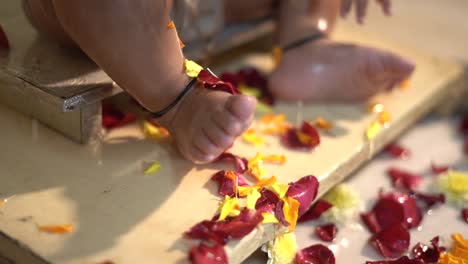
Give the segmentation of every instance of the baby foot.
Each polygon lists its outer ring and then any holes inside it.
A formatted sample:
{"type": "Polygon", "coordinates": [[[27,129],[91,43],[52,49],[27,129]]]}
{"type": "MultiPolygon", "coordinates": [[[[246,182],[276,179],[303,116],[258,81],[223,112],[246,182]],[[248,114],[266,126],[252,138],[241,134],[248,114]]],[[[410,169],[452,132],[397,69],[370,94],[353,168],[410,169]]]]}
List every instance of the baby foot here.
{"type": "Polygon", "coordinates": [[[335,42],[328,40],[322,40],[289,51],[284,54],[280,64],[270,77],[269,82],[272,93],[278,98],[290,101],[304,100],[313,101],[353,101],[366,99],[381,91],[388,91],[409,77],[414,70],[415,66],[412,62],[396,54],[375,48],[335,42]]]}
{"type": "Polygon", "coordinates": [[[254,117],[254,113],[256,104],[256,100],[252,97],[244,95],[231,95],[225,92],[213,91],[201,88],[196,88],[185,98],[169,120],[163,118],[160,123],[167,126],[175,140],[177,148],[185,158],[197,163],[207,163],[212,161],[233,144],[234,140],[246,130],[250,125],[254,117]]]}

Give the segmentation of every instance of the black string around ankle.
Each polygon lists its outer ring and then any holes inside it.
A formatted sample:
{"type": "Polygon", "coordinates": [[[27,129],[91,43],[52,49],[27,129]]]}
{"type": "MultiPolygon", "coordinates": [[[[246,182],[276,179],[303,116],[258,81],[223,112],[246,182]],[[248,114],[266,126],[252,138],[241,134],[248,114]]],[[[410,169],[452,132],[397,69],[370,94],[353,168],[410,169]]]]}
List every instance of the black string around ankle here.
{"type": "Polygon", "coordinates": [[[160,118],[166,114],[170,111],[176,106],[180,103],[180,101],[184,98],[186,94],[192,90],[196,83],[198,79],[199,78],[192,78],[192,79],[186,86],[182,92],[178,95],[174,101],[160,111],[156,112],[152,112],[151,115],[154,118],[160,118]]]}
{"type": "Polygon", "coordinates": [[[325,37],[326,35],[324,32],[320,31],[316,32],[314,32],[314,33],[298,40],[292,42],[281,48],[283,53],[288,51],[289,50],[299,47],[310,42],[316,41],[320,39],[325,37]]]}

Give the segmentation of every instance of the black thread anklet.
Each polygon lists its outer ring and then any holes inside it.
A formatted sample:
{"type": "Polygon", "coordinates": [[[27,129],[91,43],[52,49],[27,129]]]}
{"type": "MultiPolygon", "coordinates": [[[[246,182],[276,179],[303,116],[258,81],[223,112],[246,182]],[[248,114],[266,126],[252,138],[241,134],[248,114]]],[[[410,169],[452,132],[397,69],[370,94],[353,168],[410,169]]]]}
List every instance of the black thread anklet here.
{"type": "Polygon", "coordinates": [[[189,91],[191,91],[194,86],[197,82],[198,78],[192,78],[192,79],[187,85],[184,89],[177,97],[173,102],[166,107],[160,111],[156,112],[152,112],[151,115],[154,118],[160,118],[166,114],[174,108],[185,96],[189,91]]]}
{"type": "Polygon", "coordinates": [[[327,35],[321,31],[317,31],[319,32],[314,32],[314,33],[305,37],[295,41],[281,48],[283,52],[283,53],[288,51],[289,50],[299,47],[310,42],[312,42],[320,39],[325,37],[327,35]]]}

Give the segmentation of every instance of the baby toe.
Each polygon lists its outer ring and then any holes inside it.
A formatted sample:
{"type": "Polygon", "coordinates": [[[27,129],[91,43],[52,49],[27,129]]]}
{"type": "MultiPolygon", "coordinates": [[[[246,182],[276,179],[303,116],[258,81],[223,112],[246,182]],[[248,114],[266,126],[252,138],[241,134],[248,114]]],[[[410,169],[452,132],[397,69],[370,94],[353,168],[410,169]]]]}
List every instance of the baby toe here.
{"type": "Polygon", "coordinates": [[[213,120],[223,131],[227,135],[235,137],[241,134],[243,131],[242,123],[234,116],[229,112],[225,112],[217,113],[212,116],[213,120]]]}
{"type": "Polygon", "coordinates": [[[209,138],[205,133],[201,132],[196,136],[194,137],[192,141],[193,147],[193,153],[194,161],[200,163],[205,163],[213,161],[222,151],[222,149],[215,145],[209,138]]]}
{"type": "Polygon", "coordinates": [[[256,105],[257,102],[255,98],[250,96],[244,95],[236,95],[228,98],[225,105],[226,110],[227,110],[236,117],[241,120],[245,120],[251,118],[251,117],[254,113],[256,105]]]}
{"type": "Polygon", "coordinates": [[[217,146],[223,150],[231,146],[235,138],[232,136],[226,133],[219,125],[215,124],[214,124],[208,128],[205,129],[205,132],[212,142],[217,146]]]}

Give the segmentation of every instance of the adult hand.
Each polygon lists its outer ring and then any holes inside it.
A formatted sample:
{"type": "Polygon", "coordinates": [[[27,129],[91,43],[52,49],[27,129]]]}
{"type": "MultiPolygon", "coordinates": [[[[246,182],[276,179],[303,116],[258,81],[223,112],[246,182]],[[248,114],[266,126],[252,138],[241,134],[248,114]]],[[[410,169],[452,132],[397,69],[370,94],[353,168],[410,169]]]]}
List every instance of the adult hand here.
{"type": "MultiPolygon", "coordinates": [[[[353,7],[353,5],[356,13],[356,19],[358,23],[362,23],[364,22],[364,18],[366,15],[367,9],[369,4],[369,0],[341,0],[341,15],[342,17],[346,17],[351,11],[353,7]]],[[[376,1],[381,7],[385,15],[391,15],[391,0],[376,0],[376,1]]]]}

